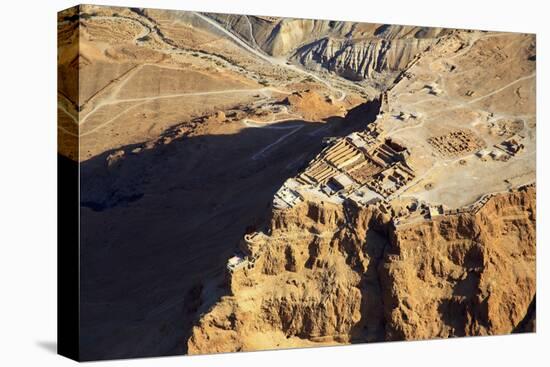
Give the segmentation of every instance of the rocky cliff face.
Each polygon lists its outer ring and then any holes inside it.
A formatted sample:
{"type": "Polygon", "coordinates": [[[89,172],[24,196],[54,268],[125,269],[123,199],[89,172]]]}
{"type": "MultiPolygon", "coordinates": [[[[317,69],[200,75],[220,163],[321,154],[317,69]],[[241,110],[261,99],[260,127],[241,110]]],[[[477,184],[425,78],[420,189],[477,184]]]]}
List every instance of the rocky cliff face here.
{"type": "Polygon", "coordinates": [[[214,19],[252,46],[271,56],[286,57],[311,69],[324,69],[332,71],[348,79],[359,81],[376,74],[400,71],[418,54],[434,43],[441,37],[449,33],[449,29],[377,24],[364,24],[348,22],[306,19],[274,18],[240,15],[208,14],[214,19]]]}
{"type": "Polygon", "coordinates": [[[375,328],[382,319],[381,295],[376,278],[376,264],[382,256],[385,245],[385,236],[375,233],[375,224],[385,222],[376,208],[359,209],[352,207],[344,208],[335,205],[305,202],[289,211],[274,211],[268,230],[271,234],[254,243],[248,250],[257,260],[252,267],[236,271],[232,275],[230,281],[231,295],[224,298],[199,321],[188,343],[189,353],[220,352],[322,344],[349,343],[355,335],[361,334],[360,326],[366,323],[369,316],[373,321],[369,323],[375,328]],[[346,218],[354,225],[346,225],[346,218]],[[365,244],[365,238],[370,238],[369,244],[365,244]]]}
{"type": "Polygon", "coordinates": [[[527,331],[534,329],[532,310],[535,293],[535,188],[528,188],[495,196],[476,214],[462,213],[397,229],[392,226],[390,215],[375,205],[360,208],[350,204],[339,205],[306,201],[290,210],[274,211],[265,231],[270,235],[260,235],[245,244],[245,250],[255,261],[233,272],[228,279],[230,292],[202,317],[193,330],[187,345],[191,354],[390,340],[408,340],[469,335],[503,334],[518,330],[527,331]]]}
{"type": "Polygon", "coordinates": [[[295,52],[293,58],[302,64],[310,68],[325,68],[351,80],[362,80],[368,77],[372,77],[377,73],[394,72],[403,70],[410,61],[418,54],[434,43],[434,39],[426,39],[412,38],[395,40],[375,39],[357,42],[325,38],[302,47],[295,52]]]}
{"type": "Polygon", "coordinates": [[[490,199],[478,213],[446,216],[432,222],[421,224],[395,232],[386,251],[380,272],[384,293],[386,336],[387,340],[418,339],[455,336],[503,334],[512,332],[528,314],[528,309],[535,296],[535,188],[531,187],[526,190],[500,195],[490,199]]]}

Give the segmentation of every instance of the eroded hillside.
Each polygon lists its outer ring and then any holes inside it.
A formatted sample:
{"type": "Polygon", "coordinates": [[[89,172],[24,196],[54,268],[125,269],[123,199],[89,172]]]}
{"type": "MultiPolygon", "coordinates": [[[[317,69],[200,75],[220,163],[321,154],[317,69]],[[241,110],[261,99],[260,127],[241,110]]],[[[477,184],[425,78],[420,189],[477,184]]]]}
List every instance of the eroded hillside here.
{"type": "Polygon", "coordinates": [[[319,204],[306,201],[289,210],[275,211],[265,231],[244,238],[241,248],[254,261],[232,273],[230,280],[231,294],[222,298],[201,320],[189,341],[189,353],[222,352],[390,340],[415,340],[442,337],[503,334],[513,332],[527,316],[535,295],[535,187],[527,187],[520,190],[495,196],[476,214],[464,213],[442,217],[429,222],[396,229],[383,209],[374,205],[362,208],[351,205],[319,204]]]}

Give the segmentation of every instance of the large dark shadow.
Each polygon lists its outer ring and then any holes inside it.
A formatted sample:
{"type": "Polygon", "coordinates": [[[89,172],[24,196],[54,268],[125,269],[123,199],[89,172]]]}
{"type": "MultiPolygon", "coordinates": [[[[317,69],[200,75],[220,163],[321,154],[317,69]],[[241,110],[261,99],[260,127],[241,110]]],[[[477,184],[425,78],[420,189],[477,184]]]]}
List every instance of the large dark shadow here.
{"type": "Polygon", "coordinates": [[[536,294],[532,300],[528,308],[525,316],[517,325],[512,332],[515,333],[527,333],[536,331],[536,294]]]}
{"type": "Polygon", "coordinates": [[[351,111],[346,118],[332,117],[323,124],[314,124],[302,121],[288,121],[271,126],[276,128],[247,128],[234,135],[208,135],[181,138],[135,154],[130,153],[136,146],[124,146],[125,156],[111,166],[107,166],[107,158],[112,152],[106,152],[81,164],[81,358],[85,360],[186,354],[186,343],[193,325],[204,312],[227,292],[223,279],[226,261],[236,249],[239,241],[247,227],[261,224],[268,214],[273,195],[286,179],[297,174],[323,148],[323,137],[344,135],[363,128],[375,119],[380,105],[377,100],[360,106],[351,111]],[[301,128],[258,157],[257,153],[297,127],[301,128]]]}

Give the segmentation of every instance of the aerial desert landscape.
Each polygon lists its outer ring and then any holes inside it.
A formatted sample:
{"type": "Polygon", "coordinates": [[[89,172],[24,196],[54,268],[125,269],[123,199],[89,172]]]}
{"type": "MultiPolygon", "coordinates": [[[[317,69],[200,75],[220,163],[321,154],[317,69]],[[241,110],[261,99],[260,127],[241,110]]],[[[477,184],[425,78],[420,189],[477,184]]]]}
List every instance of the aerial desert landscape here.
{"type": "Polygon", "coordinates": [[[178,11],[81,5],[58,14],[58,153],[77,163],[80,171],[80,351],[83,360],[212,353],[534,332],[536,317],[536,37],[532,34],[178,11]]]}

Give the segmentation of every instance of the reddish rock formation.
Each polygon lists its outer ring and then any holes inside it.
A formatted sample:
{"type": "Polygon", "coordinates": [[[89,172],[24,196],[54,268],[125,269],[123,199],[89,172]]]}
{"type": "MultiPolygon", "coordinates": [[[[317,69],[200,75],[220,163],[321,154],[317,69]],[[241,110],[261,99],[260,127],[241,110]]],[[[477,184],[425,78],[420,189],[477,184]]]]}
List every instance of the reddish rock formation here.
{"type": "Polygon", "coordinates": [[[362,208],[347,204],[339,205],[306,201],[291,209],[283,211],[274,210],[267,231],[271,235],[262,237],[247,248],[256,261],[232,273],[230,280],[231,295],[222,298],[196,325],[188,342],[190,354],[391,340],[413,340],[455,336],[501,334],[518,330],[529,331],[535,327],[530,307],[535,295],[535,187],[529,187],[514,192],[497,195],[491,199],[475,214],[466,213],[446,216],[395,230],[387,217],[375,205],[362,208]]]}
{"type": "Polygon", "coordinates": [[[512,332],[525,317],[536,292],[535,285],[535,188],[531,187],[525,190],[499,195],[489,200],[478,213],[453,215],[398,231],[393,234],[391,244],[386,250],[383,266],[380,271],[384,294],[384,306],[386,322],[386,338],[390,340],[413,339],[422,339],[457,336],[503,334],[512,332]]]}

